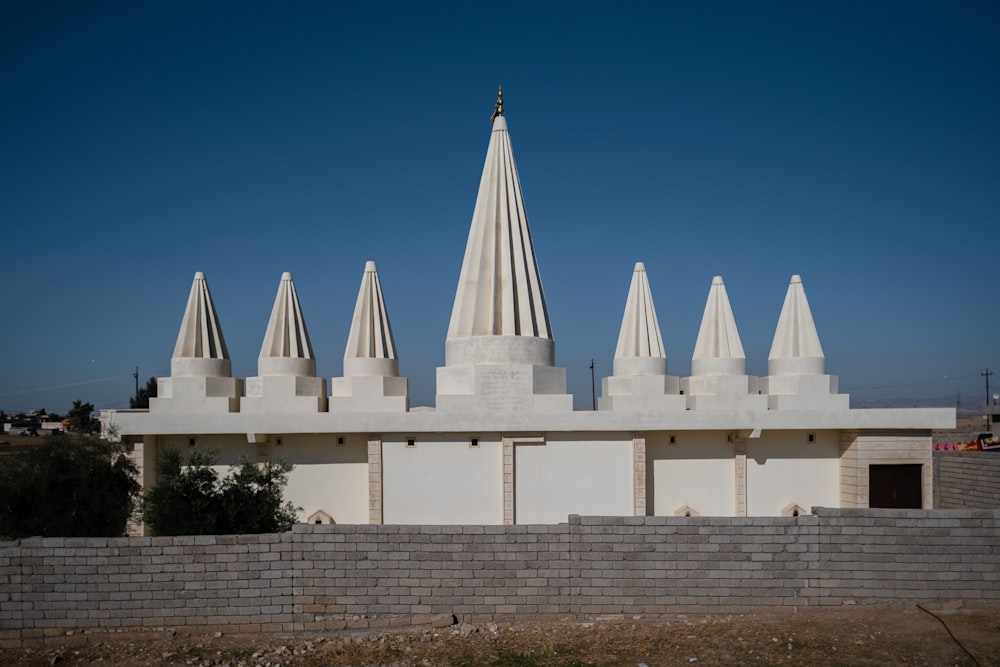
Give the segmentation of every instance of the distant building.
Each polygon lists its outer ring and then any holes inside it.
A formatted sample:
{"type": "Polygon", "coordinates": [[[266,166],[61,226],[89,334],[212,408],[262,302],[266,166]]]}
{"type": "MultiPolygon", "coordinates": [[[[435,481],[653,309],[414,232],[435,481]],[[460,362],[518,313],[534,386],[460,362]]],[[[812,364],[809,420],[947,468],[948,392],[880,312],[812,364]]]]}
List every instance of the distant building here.
{"type": "Polygon", "coordinates": [[[258,376],[236,379],[204,274],[195,274],[170,368],[148,410],[111,411],[104,417],[131,444],[145,485],[156,484],[156,454],[165,447],[218,449],[221,462],[282,460],[292,464],[286,496],[302,509],[301,518],[312,522],[486,524],[563,522],[569,514],[770,516],[808,513],[811,507],[932,506],[931,428],[954,428],[954,409],[850,409],[848,395],[839,393],[837,378],[826,373],[824,354],[800,277],[791,276],[769,356],[767,377],[751,377],[722,277],[712,279],[688,378],[670,375],[644,263],[635,264],[610,377],[604,378],[598,411],[573,411],[564,369],[554,366],[554,343],[501,99],[498,103],[447,336],[445,365],[437,370],[436,408],[410,410],[407,379],[399,376],[396,350],[375,262],[365,264],[344,360],[344,377],[318,378],[312,347],[291,275],[282,276],[258,361],[258,376]]]}

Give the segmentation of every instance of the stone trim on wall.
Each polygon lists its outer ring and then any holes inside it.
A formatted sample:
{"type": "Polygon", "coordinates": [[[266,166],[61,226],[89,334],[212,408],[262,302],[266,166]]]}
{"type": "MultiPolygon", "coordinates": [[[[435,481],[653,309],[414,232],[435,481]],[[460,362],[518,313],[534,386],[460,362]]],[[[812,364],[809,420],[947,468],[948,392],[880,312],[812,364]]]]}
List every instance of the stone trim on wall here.
{"type": "Polygon", "coordinates": [[[382,434],[369,434],[367,442],[368,477],[369,511],[369,524],[378,525],[383,523],[382,464],[382,434]]]}
{"type": "Polygon", "coordinates": [[[646,485],[646,442],[644,433],[633,433],[633,516],[645,516],[647,512],[646,499],[647,490],[646,485]]]}
{"type": "Polygon", "coordinates": [[[740,517],[746,517],[748,513],[747,492],[747,447],[745,438],[737,437],[734,444],[735,486],[735,516],[740,517]]]}
{"type": "Polygon", "coordinates": [[[520,444],[533,445],[545,445],[545,436],[503,436],[502,441],[503,506],[503,523],[506,527],[516,523],[516,446],[520,444]]]}

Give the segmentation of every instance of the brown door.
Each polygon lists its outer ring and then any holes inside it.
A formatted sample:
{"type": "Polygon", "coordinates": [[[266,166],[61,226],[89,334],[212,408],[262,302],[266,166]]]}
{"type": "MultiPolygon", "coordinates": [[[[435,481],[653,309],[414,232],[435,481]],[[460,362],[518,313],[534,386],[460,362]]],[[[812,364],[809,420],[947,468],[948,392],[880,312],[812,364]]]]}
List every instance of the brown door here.
{"type": "Polygon", "coordinates": [[[869,465],[869,508],[895,508],[922,509],[922,464],[892,464],[890,465],[869,465]]]}

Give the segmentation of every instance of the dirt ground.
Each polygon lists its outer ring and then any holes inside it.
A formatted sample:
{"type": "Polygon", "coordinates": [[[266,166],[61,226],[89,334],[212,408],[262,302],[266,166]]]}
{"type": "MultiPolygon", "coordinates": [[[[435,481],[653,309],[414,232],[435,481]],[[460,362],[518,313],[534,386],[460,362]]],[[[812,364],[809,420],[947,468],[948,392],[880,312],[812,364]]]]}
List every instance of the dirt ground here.
{"type": "Polygon", "coordinates": [[[238,667],[354,666],[428,667],[436,665],[510,667],[600,665],[646,666],[689,665],[706,666],[731,665],[882,666],[886,665],[967,666],[1000,666],[1000,609],[945,609],[929,607],[941,620],[915,607],[901,608],[850,607],[830,611],[679,618],[672,622],[614,619],[588,623],[574,622],[466,624],[403,631],[330,634],[243,636],[193,634],[165,629],[140,633],[77,633],[52,639],[45,646],[0,650],[0,665],[84,665],[238,667]]]}

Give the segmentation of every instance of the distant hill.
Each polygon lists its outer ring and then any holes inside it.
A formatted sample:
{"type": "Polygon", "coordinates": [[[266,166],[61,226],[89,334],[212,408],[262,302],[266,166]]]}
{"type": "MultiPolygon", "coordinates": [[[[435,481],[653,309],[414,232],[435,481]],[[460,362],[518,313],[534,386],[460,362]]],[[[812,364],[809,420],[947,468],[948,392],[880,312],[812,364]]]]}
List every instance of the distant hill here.
{"type": "MultiPolygon", "coordinates": [[[[851,396],[851,408],[930,408],[934,407],[949,408],[956,408],[956,396],[941,398],[891,398],[861,399],[851,396]]],[[[983,406],[971,398],[963,398],[958,411],[958,416],[978,416],[984,414],[983,406]]]]}

